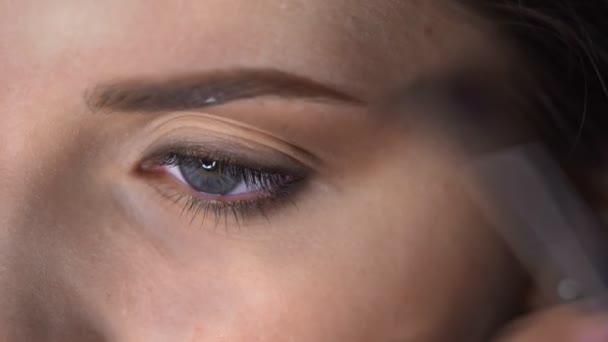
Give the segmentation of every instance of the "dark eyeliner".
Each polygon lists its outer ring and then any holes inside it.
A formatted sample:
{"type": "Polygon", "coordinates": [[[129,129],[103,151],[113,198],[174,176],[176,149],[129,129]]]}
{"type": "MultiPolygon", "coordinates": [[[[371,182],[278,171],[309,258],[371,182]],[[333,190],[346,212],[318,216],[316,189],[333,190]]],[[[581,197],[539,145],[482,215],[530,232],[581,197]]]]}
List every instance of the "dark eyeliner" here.
{"type": "Polygon", "coordinates": [[[190,191],[182,190],[177,186],[163,182],[157,187],[163,197],[182,207],[180,216],[189,216],[189,222],[193,223],[200,218],[202,224],[210,219],[214,221],[216,226],[223,221],[227,225],[229,218],[234,219],[235,223],[239,226],[250,218],[257,216],[268,218],[269,212],[286,204],[294,204],[291,198],[294,191],[300,188],[308,177],[308,173],[305,167],[296,166],[296,162],[290,162],[288,166],[271,163],[266,164],[250,157],[243,158],[237,154],[229,153],[205,146],[168,146],[154,153],[141,164],[141,171],[146,172],[155,171],[167,166],[192,165],[200,165],[202,160],[214,160],[224,165],[223,172],[241,178],[250,187],[258,187],[260,191],[255,198],[241,199],[230,201],[218,197],[214,199],[206,198],[189,185],[190,191]]]}

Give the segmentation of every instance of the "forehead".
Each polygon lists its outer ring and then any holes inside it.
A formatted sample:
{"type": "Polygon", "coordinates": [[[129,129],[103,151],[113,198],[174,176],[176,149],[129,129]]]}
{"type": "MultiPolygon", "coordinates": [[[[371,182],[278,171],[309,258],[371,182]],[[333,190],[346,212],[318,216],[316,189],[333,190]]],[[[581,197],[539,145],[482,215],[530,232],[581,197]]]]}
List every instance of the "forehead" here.
{"type": "Polygon", "coordinates": [[[224,69],[239,67],[275,67],[306,75],[314,68],[321,70],[329,82],[355,88],[358,81],[371,82],[392,76],[396,66],[405,72],[431,60],[447,58],[449,45],[471,38],[475,31],[458,15],[448,9],[447,1],[435,0],[331,0],[171,0],[58,0],[52,1],[26,0],[0,6],[0,47],[7,45],[11,49],[0,49],[0,53],[18,54],[20,58],[3,58],[16,63],[57,70],[70,66],[103,70],[106,78],[119,78],[131,74],[154,76],[203,70],[207,68],[224,69]]]}

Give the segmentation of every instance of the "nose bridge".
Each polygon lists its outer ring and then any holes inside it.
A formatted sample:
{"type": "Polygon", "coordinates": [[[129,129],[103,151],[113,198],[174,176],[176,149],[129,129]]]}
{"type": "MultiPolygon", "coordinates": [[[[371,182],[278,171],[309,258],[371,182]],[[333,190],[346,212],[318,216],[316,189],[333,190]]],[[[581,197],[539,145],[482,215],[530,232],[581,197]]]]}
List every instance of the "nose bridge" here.
{"type": "Polygon", "coordinates": [[[4,235],[14,230],[14,226],[23,218],[29,215],[28,205],[31,201],[31,197],[37,195],[32,191],[36,186],[36,175],[44,172],[44,159],[38,149],[36,126],[33,120],[24,113],[20,115],[7,111],[0,113],[0,125],[4,131],[0,136],[0,190],[0,221],[1,225],[0,234],[4,235]]]}
{"type": "MultiPolygon", "coordinates": [[[[36,114],[28,109],[16,110],[20,106],[16,99],[0,110],[0,125],[4,131],[0,136],[0,341],[12,342],[21,341],[44,341],[65,340],[107,341],[95,324],[95,320],[79,311],[79,299],[73,297],[68,286],[54,272],[61,267],[61,240],[54,238],[56,227],[67,224],[60,212],[62,205],[58,205],[52,190],[58,187],[53,184],[63,177],[64,168],[61,156],[66,150],[66,131],[60,129],[52,117],[36,114]]],[[[0,105],[4,101],[0,93],[0,105]]]]}
{"type": "MultiPolygon", "coordinates": [[[[25,106],[19,98],[18,91],[13,88],[0,94],[0,127],[2,127],[2,134],[0,134],[0,253],[6,254],[10,249],[18,221],[25,216],[28,192],[26,189],[31,177],[27,165],[32,165],[32,159],[37,156],[28,138],[34,134],[31,120],[23,110],[25,106]]],[[[3,257],[0,261],[0,267],[4,259],[3,257]]]]}
{"type": "Polygon", "coordinates": [[[34,214],[31,207],[32,198],[36,194],[31,191],[35,186],[33,167],[41,168],[41,162],[34,160],[39,156],[35,151],[35,126],[32,119],[26,112],[17,109],[20,105],[18,100],[5,93],[0,103],[4,104],[0,117],[0,127],[3,127],[3,132],[0,136],[0,303],[0,340],[9,342],[41,337],[35,332],[46,325],[46,319],[40,313],[44,311],[36,298],[41,287],[32,275],[45,269],[36,261],[40,256],[30,237],[31,231],[28,222],[34,214]]]}
{"type": "Polygon", "coordinates": [[[0,339],[11,342],[21,339],[35,337],[28,334],[28,326],[36,326],[37,317],[31,313],[36,312],[28,299],[33,297],[34,290],[30,287],[36,286],[27,279],[30,267],[26,264],[19,261],[23,256],[20,251],[25,245],[26,239],[23,231],[24,221],[28,215],[26,190],[29,180],[24,168],[26,164],[25,160],[28,155],[26,140],[28,134],[24,118],[15,115],[9,111],[0,112],[0,126],[4,128],[4,132],[0,136],[0,272],[0,326],[0,339]]]}

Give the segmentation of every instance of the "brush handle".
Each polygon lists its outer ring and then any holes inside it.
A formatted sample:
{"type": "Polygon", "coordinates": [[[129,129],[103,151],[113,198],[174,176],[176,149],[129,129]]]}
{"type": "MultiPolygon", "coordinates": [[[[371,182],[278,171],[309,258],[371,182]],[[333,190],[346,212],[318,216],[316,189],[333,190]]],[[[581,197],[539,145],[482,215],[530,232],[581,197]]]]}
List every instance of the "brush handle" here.
{"type": "Polygon", "coordinates": [[[472,195],[524,265],[543,278],[539,280],[556,302],[599,296],[605,294],[608,259],[608,240],[604,228],[571,183],[559,166],[541,144],[531,143],[504,149],[485,155],[472,164],[472,181],[477,183],[474,187],[470,187],[472,195]]]}

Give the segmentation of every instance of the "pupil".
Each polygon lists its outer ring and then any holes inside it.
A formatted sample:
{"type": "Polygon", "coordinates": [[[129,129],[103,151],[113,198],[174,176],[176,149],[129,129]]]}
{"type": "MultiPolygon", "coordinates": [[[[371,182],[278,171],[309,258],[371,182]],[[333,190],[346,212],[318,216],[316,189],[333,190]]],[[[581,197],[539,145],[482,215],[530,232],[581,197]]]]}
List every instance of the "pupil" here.
{"type": "Polygon", "coordinates": [[[217,161],[209,160],[203,160],[201,164],[201,166],[204,170],[209,171],[214,171],[216,170],[218,165],[217,161]]]}

